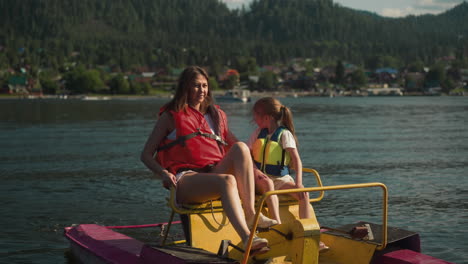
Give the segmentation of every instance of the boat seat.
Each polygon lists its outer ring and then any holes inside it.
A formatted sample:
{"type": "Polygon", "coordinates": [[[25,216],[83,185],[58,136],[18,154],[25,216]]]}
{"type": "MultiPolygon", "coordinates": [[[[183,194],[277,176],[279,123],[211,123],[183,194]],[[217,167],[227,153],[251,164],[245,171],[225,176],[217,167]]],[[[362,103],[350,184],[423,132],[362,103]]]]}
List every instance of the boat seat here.
{"type": "MultiPolygon", "coordinates": [[[[216,212],[223,211],[221,200],[214,200],[199,204],[177,204],[175,197],[176,196],[175,189],[171,187],[169,199],[167,197],[168,205],[171,209],[177,213],[182,214],[196,214],[210,212],[216,212]]],[[[298,204],[298,201],[288,195],[278,195],[280,206],[282,206],[298,204]]],[[[303,168],[303,173],[311,173],[314,175],[317,182],[317,186],[323,186],[321,181],[320,176],[316,170],[308,168],[303,168]]],[[[310,202],[314,202],[319,201],[323,198],[324,193],[319,191],[319,196],[310,200],[310,202]]],[[[255,201],[257,205],[262,196],[260,195],[256,195],[255,201]]]]}
{"type": "MultiPolygon", "coordinates": [[[[222,204],[220,199],[208,201],[203,203],[197,204],[177,204],[177,203],[170,205],[175,202],[175,189],[171,189],[171,193],[170,198],[167,199],[169,207],[174,208],[172,207],[177,207],[176,211],[180,214],[194,214],[210,212],[216,212],[223,211],[222,204]]],[[[288,195],[279,195],[278,197],[280,206],[287,205],[298,204],[298,201],[288,195]]],[[[262,196],[257,194],[255,197],[255,202],[257,205],[262,196]]]]}
{"type": "MultiPolygon", "coordinates": [[[[177,204],[176,199],[176,192],[173,187],[168,198],[168,205],[172,210],[168,223],[163,241],[164,246],[167,236],[169,232],[171,223],[176,212],[180,214],[183,225],[186,238],[186,243],[191,246],[202,248],[211,252],[217,252],[219,248],[219,243],[214,243],[211,241],[221,241],[229,238],[233,244],[240,244],[240,239],[225,214],[220,200],[214,200],[199,204],[177,204]],[[210,241],[207,241],[206,237],[210,237],[210,241]]],[[[293,222],[298,219],[299,211],[298,201],[288,195],[279,195],[280,214],[283,224],[278,226],[279,230],[284,227],[279,227],[293,222]]],[[[312,169],[303,168],[304,176],[310,173],[314,175],[318,186],[322,186],[321,180],[317,171],[312,169]]],[[[260,210],[264,215],[268,215],[268,207],[257,208],[262,196],[256,196],[256,204],[257,210],[260,210]]],[[[309,200],[311,202],[320,201],[324,195],[323,191],[314,193],[319,196],[309,200]]]]}

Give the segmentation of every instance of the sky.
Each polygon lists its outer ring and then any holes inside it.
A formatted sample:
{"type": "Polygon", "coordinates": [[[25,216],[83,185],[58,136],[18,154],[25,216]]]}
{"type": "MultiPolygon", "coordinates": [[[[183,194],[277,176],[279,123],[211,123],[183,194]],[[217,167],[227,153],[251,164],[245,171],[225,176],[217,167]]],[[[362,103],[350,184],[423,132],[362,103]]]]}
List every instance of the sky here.
{"type": "MultiPolygon", "coordinates": [[[[333,0],[334,2],[346,7],[352,8],[353,9],[364,10],[376,13],[382,16],[391,17],[403,17],[408,15],[437,14],[441,13],[465,1],[466,0],[333,0]]],[[[247,7],[252,0],[220,0],[226,3],[231,8],[237,8],[242,6],[243,3],[247,7]]],[[[286,0],[277,0],[280,1],[288,1],[286,0]]]]}

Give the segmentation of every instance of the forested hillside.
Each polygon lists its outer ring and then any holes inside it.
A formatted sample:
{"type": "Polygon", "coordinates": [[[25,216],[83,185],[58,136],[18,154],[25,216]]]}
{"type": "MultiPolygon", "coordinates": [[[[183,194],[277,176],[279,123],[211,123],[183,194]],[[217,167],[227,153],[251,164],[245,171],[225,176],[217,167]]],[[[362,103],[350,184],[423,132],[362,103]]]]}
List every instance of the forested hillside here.
{"type": "Polygon", "coordinates": [[[119,65],[123,70],[135,65],[144,65],[157,67],[193,64],[225,64],[239,57],[254,57],[260,65],[281,62],[297,57],[313,58],[318,64],[346,60],[370,68],[377,58],[384,57],[400,66],[419,60],[431,65],[438,57],[451,55],[460,57],[467,53],[468,37],[468,4],[465,2],[440,15],[411,16],[404,18],[387,18],[366,12],[354,10],[340,6],[331,0],[256,0],[246,10],[229,10],[224,3],[214,0],[1,0],[0,4],[0,68],[25,63],[42,67],[58,68],[71,59],[90,65],[119,65]]]}

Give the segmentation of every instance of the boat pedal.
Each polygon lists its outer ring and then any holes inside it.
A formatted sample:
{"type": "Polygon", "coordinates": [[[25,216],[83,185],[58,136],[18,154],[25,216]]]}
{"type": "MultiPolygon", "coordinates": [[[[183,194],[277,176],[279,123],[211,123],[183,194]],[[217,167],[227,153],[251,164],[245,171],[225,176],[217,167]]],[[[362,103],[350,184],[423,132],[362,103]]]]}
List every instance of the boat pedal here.
{"type": "Polygon", "coordinates": [[[274,228],[269,228],[270,230],[275,232],[283,237],[287,240],[289,240],[289,241],[293,239],[293,234],[294,233],[290,232],[287,234],[284,233],[274,228]]]}
{"type": "MultiPolygon", "coordinates": [[[[229,258],[229,246],[230,246],[235,249],[242,253],[245,253],[245,250],[232,243],[231,240],[222,240],[219,247],[217,255],[218,256],[222,258],[229,258]]],[[[269,251],[271,249],[268,247],[264,247],[256,249],[250,251],[250,256],[254,256],[258,255],[263,254],[269,251]]]]}
{"type": "Polygon", "coordinates": [[[268,232],[272,229],[269,227],[265,228],[257,227],[256,232],[259,233],[268,232]]]}
{"type": "MultiPolygon", "coordinates": [[[[231,240],[222,240],[219,247],[217,255],[222,258],[228,258],[229,254],[229,250],[228,249],[230,245],[234,245],[231,242],[231,240]]],[[[235,248],[239,250],[241,250],[241,249],[236,246],[235,248]]],[[[244,251],[240,251],[242,252],[244,251]]]]}

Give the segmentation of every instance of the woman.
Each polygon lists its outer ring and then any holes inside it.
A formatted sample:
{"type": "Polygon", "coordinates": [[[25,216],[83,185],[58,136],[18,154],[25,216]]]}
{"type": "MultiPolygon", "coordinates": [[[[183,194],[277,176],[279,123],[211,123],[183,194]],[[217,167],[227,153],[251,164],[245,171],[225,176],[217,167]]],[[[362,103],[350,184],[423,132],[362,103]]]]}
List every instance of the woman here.
{"type": "MultiPolygon", "coordinates": [[[[164,187],[168,188],[172,186],[176,186],[176,197],[178,203],[200,203],[220,198],[225,212],[231,223],[245,245],[248,240],[250,233],[247,223],[253,222],[255,214],[254,199],[254,188],[253,166],[249,149],[244,143],[238,141],[229,130],[225,113],[215,105],[208,84],[208,75],[204,69],[196,66],[192,66],[185,69],[180,76],[175,97],[160,110],[160,117],[146,143],[141,156],[142,161],[156,176],[162,180],[164,187]]],[[[254,237],[252,250],[258,252],[266,252],[268,244],[266,238],[254,237]]],[[[268,226],[273,220],[261,215],[258,225],[268,226]]]]}

